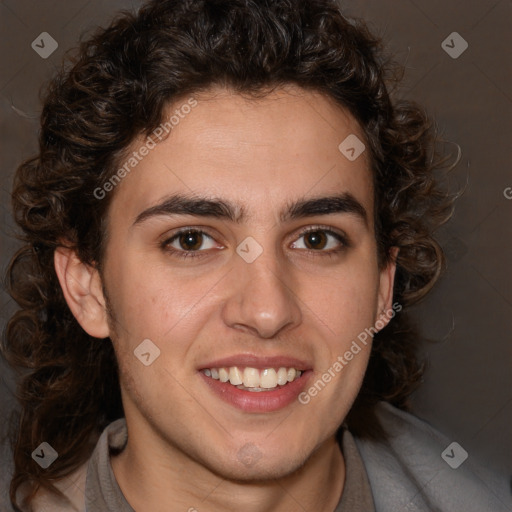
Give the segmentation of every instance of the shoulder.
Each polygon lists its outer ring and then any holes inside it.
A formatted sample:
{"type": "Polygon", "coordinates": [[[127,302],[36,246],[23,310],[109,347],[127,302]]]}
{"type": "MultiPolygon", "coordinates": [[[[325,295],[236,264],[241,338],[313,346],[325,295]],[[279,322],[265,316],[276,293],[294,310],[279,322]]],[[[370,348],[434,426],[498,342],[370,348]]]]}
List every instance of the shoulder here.
{"type": "Polygon", "coordinates": [[[502,491],[504,480],[483,470],[468,456],[460,445],[455,445],[426,422],[387,403],[381,401],[376,408],[377,416],[386,434],[385,441],[355,438],[369,478],[377,510],[381,512],[409,511],[426,511],[505,512],[511,510],[510,496],[502,491]]]}
{"type": "Polygon", "coordinates": [[[109,449],[121,450],[126,441],[127,433],[125,420],[122,418],[109,424],[103,431],[97,442],[90,458],[70,475],[53,483],[55,487],[61,491],[69,501],[63,499],[45,489],[40,489],[36,495],[31,505],[31,512],[86,512],[86,488],[94,490],[100,487],[101,483],[97,477],[98,473],[97,468],[92,466],[105,465],[109,465],[109,449]]]}
{"type": "Polygon", "coordinates": [[[31,507],[31,512],[85,512],[85,491],[88,461],[70,475],[53,484],[68,498],[69,502],[44,489],[40,489],[33,500],[31,507]]]}

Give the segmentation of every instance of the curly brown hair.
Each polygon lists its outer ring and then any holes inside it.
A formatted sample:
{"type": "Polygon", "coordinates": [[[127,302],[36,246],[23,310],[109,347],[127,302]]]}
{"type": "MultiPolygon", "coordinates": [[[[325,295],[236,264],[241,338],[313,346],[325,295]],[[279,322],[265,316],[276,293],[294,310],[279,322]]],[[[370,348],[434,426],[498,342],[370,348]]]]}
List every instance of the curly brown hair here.
{"type": "Polygon", "coordinates": [[[387,58],[381,41],[371,34],[362,20],[347,20],[334,0],[160,0],[147,3],[135,14],[126,11],[79,46],[47,89],[41,121],[38,155],[21,164],[15,176],[12,199],[15,219],[23,231],[24,246],[13,256],[7,275],[7,288],[20,307],[7,324],[3,344],[3,356],[21,373],[17,393],[21,406],[13,436],[14,470],[9,494],[15,510],[30,503],[40,486],[59,494],[51,483],[68,475],[88,458],[98,435],[108,423],[123,415],[116,359],[112,345],[84,333],[67,306],[54,269],[53,252],[65,242],[75,249],[82,261],[101,268],[106,236],[105,219],[114,191],[99,201],[93,191],[113,175],[129,145],[139,136],[148,135],[162,122],[166,106],[179,97],[221,85],[243,94],[262,95],[273,88],[290,84],[325,94],[349,110],[364,131],[371,158],[375,193],[375,222],[380,266],[390,261],[392,247],[399,247],[394,298],[404,308],[375,338],[364,384],[346,422],[359,435],[369,435],[376,420],[370,415],[373,404],[382,399],[404,409],[423,372],[417,356],[418,335],[405,310],[431,290],[443,267],[443,253],[432,233],[451,216],[452,201],[435,171],[443,165],[433,124],[423,110],[411,102],[392,99],[390,87],[399,82],[398,67],[387,58]],[[44,471],[31,458],[31,452],[43,441],[49,442],[59,454],[58,459],[44,471]],[[20,506],[18,492],[25,483],[31,490],[20,506]]]}

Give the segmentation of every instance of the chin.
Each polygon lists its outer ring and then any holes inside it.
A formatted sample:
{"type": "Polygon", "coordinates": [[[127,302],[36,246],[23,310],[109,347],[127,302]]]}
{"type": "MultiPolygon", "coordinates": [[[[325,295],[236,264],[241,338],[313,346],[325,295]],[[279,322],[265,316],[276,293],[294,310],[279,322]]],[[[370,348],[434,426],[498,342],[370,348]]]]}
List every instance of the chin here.
{"type": "Polygon", "coordinates": [[[288,453],[279,454],[274,451],[270,454],[262,453],[253,443],[248,443],[240,448],[236,454],[228,459],[209,461],[205,464],[212,472],[216,473],[219,477],[232,481],[238,481],[245,484],[263,482],[280,479],[284,478],[298,471],[305,464],[307,457],[300,453],[295,452],[293,456],[288,453]]]}

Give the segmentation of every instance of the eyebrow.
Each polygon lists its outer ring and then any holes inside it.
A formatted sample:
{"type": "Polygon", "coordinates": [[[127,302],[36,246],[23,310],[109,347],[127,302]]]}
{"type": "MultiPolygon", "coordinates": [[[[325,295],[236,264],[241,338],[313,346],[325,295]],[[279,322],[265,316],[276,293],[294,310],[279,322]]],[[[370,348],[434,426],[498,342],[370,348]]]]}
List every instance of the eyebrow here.
{"type": "MultiPolygon", "coordinates": [[[[136,225],[156,216],[189,215],[226,220],[236,223],[241,223],[247,219],[247,213],[244,207],[221,199],[213,199],[176,194],[167,198],[157,205],[152,206],[138,214],[133,224],[136,225]]],[[[368,216],[364,206],[351,194],[346,192],[338,195],[306,199],[300,199],[290,203],[279,215],[280,221],[283,222],[315,216],[336,214],[341,213],[351,214],[359,218],[366,226],[368,222],[368,216]]]]}

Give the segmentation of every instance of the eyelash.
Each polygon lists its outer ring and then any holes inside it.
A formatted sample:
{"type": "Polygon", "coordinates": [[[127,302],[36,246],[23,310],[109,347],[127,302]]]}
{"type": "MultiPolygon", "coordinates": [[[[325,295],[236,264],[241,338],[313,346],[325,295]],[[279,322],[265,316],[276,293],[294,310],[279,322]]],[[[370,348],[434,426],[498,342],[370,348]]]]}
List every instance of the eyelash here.
{"type": "MultiPolygon", "coordinates": [[[[323,232],[336,238],[342,245],[336,249],[332,249],[327,251],[323,250],[307,250],[312,256],[333,257],[342,252],[347,248],[350,247],[350,242],[346,236],[334,231],[326,226],[314,226],[302,231],[297,238],[297,240],[311,233],[319,232],[323,232]]],[[[171,237],[161,243],[161,248],[166,251],[179,258],[185,259],[190,258],[200,258],[208,255],[205,250],[187,251],[170,248],[170,244],[180,237],[182,235],[187,233],[202,234],[212,239],[215,239],[205,231],[200,229],[186,228],[177,232],[171,237]]]]}

